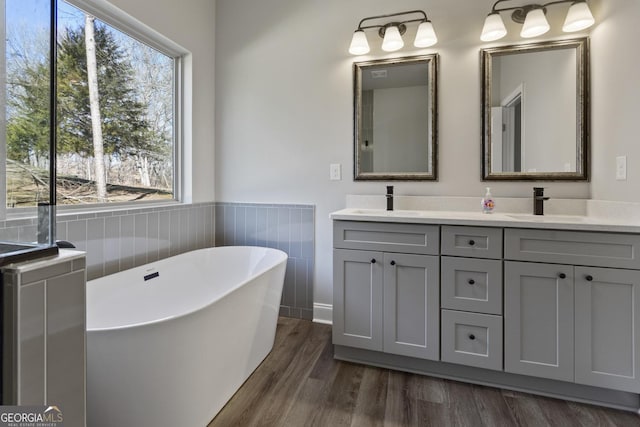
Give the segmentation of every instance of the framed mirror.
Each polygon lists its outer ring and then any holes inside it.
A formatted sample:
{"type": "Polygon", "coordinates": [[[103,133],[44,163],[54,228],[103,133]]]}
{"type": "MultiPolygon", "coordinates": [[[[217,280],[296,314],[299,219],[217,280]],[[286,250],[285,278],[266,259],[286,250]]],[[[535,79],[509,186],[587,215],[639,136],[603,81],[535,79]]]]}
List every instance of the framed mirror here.
{"type": "Polygon", "coordinates": [[[588,38],[581,38],[481,49],[482,87],[482,180],[588,180],[589,120],[588,84],[589,74],[588,38]]]}
{"type": "Polygon", "coordinates": [[[437,180],[437,88],[438,58],[437,53],[415,57],[388,59],[353,63],[354,83],[354,180],[437,180]]]}

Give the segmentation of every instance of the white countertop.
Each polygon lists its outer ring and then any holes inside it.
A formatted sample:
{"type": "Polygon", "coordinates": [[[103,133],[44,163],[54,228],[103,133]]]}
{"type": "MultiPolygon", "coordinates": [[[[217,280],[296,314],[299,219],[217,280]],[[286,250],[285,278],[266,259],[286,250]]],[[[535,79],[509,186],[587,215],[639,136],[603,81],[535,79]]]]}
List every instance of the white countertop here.
{"type": "Polygon", "coordinates": [[[434,224],[480,226],[519,228],[530,228],[570,230],[640,233],[640,219],[630,218],[609,218],[581,215],[566,215],[554,214],[541,216],[523,213],[496,212],[489,214],[484,214],[480,212],[464,211],[422,210],[400,210],[388,211],[381,209],[355,208],[347,208],[329,214],[331,219],[338,220],[384,222],[434,224]]]}

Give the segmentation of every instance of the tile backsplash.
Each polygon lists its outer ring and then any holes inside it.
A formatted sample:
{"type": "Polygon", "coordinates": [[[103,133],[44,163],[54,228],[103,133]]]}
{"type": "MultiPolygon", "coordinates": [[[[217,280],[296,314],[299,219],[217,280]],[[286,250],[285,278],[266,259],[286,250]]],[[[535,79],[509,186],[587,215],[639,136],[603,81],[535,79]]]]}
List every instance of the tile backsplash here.
{"type": "Polygon", "coordinates": [[[282,250],[288,254],[288,259],[280,311],[283,316],[309,319],[313,318],[313,285],[315,234],[315,209],[313,205],[229,203],[217,203],[215,209],[215,246],[234,245],[251,245],[275,248],[282,250]]]}
{"type": "MultiPolygon", "coordinates": [[[[207,247],[229,245],[253,245],[281,249],[289,255],[282,298],[281,315],[300,318],[311,319],[313,311],[313,286],[315,210],[313,206],[305,205],[218,203],[194,204],[107,211],[98,213],[80,214],[59,213],[57,220],[57,239],[70,241],[80,250],[86,251],[87,275],[88,280],[114,273],[188,251],[207,247]]],[[[32,241],[35,235],[36,218],[0,221],[0,240],[15,241],[32,241]]]]}

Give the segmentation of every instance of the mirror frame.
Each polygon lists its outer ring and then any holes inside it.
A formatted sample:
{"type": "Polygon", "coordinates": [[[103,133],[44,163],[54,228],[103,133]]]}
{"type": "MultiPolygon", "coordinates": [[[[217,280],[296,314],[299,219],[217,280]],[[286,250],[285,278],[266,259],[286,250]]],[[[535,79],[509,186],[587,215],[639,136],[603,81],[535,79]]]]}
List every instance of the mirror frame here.
{"type": "Polygon", "coordinates": [[[382,181],[386,180],[397,181],[437,181],[438,149],[438,78],[439,66],[438,53],[433,54],[358,62],[353,62],[354,95],[354,181],[382,181]],[[431,91],[431,96],[428,101],[432,112],[430,120],[432,132],[431,137],[427,142],[431,145],[432,153],[430,167],[430,172],[395,172],[389,173],[361,172],[360,164],[361,160],[359,148],[362,144],[362,113],[362,71],[372,66],[417,63],[426,62],[430,79],[431,91]]]}
{"type": "Polygon", "coordinates": [[[589,86],[589,37],[584,38],[557,40],[481,49],[482,93],[482,181],[499,181],[503,180],[516,181],[520,180],[527,181],[539,180],[550,181],[589,181],[589,136],[590,123],[589,86]],[[492,75],[492,57],[518,53],[546,51],[554,49],[575,49],[576,55],[576,172],[491,172],[491,97],[492,75]]]}

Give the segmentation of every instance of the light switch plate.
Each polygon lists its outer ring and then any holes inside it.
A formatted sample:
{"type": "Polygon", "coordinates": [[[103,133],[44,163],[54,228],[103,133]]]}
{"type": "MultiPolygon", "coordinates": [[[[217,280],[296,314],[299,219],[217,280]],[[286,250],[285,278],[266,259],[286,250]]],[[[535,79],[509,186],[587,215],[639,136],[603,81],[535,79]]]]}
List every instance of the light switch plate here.
{"type": "Polygon", "coordinates": [[[341,180],[341,164],[330,164],[330,180],[341,180]]]}
{"type": "Polygon", "coordinates": [[[627,179],[627,160],[626,156],[620,156],[616,157],[616,180],[621,180],[623,181],[627,179]]]}

